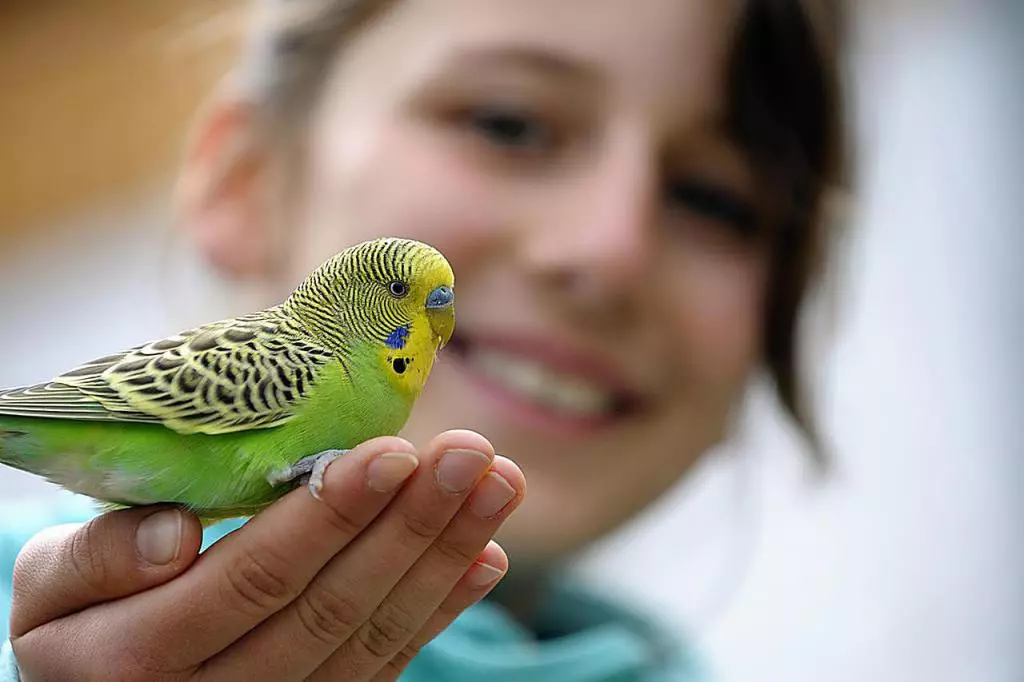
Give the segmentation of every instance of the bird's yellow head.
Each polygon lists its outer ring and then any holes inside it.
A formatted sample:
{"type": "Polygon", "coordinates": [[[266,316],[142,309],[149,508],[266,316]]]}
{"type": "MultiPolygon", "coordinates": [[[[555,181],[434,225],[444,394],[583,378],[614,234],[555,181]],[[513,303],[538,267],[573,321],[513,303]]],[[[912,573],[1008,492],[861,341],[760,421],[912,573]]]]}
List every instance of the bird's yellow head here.
{"type": "Polygon", "coordinates": [[[369,349],[387,369],[397,387],[415,398],[425,382],[437,351],[448,343],[454,330],[454,274],[448,261],[437,249],[418,241],[396,238],[382,238],[355,245],[336,255],[311,274],[292,295],[287,303],[314,333],[329,347],[343,354],[369,349]]]}

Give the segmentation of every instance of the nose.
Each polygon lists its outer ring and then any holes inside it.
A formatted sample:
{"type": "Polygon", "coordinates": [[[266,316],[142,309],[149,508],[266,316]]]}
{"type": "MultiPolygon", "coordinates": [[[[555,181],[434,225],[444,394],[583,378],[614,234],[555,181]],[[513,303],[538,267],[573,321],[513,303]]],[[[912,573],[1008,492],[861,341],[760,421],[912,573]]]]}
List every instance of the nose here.
{"type": "Polygon", "coordinates": [[[428,295],[426,301],[426,309],[440,309],[452,305],[454,300],[454,292],[450,287],[444,285],[434,288],[428,295]]]}
{"type": "Polygon", "coordinates": [[[586,165],[582,163],[572,174],[561,177],[547,198],[552,201],[537,208],[533,230],[527,235],[523,250],[528,265],[538,278],[568,301],[593,306],[620,306],[652,271],[660,208],[660,185],[658,164],[648,146],[637,136],[608,145],[586,165]]]}

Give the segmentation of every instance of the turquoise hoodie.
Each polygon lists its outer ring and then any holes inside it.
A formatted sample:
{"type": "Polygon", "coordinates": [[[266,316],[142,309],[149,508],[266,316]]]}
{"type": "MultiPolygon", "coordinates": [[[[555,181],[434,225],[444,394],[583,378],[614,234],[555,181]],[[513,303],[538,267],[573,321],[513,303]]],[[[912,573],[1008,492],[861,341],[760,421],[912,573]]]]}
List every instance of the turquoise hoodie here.
{"type": "MultiPolygon", "coordinates": [[[[421,651],[401,677],[399,682],[464,682],[484,680],[491,682],[700,682],[708,678],[691,651],[666,629],[643,614],[562,581],[555,584],[542,609],[538,623],[542,631],[564,633],[556,637],[537,639],[496,605],[486,600],[470,608],[421,651]]],[[[0,510],[0,640],[5,641],[0,652],[0,682],[18,682],[17,664],[7,638],[13,564],[22,545],[39,530],[52,525],[84,521],[97,513],[88,498],[68,496],[59,503],[42,506],[23,503],[0,510]]],[[[242,524],[242,520],[233,520],[206,529],[204,548],[242,524]]]]}

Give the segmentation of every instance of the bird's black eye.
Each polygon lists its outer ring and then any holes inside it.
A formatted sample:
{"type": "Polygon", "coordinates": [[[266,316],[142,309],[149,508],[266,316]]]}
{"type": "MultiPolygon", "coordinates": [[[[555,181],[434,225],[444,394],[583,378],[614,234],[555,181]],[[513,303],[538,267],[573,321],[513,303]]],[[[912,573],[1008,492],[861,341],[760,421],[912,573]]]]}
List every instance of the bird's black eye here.
{"type": "Polygon", "coordinates": [[[406,283],[400,280],[394,280],[388,284],[389,293],[396,298],[401,298],[407,295],[409,291],[408,286],[406,283]]]}

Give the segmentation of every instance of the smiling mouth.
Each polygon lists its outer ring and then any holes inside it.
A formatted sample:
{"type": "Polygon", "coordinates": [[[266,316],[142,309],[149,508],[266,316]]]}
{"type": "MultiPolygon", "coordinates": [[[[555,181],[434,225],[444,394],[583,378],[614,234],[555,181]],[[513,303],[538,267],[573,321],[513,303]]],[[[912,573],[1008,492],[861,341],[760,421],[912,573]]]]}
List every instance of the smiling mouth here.
{"type": "Polygon", "coordinates": [[[505,398],[505,402],[516,402],[542,412],[548,417],[593,426],[605,424],[637,412],[641,409],[642,401],[637,393],[622,389],[597,376],[600,372],[588,371],[582,367],[583,363],[567,362],[535,349],[478,342],[456,334],[448,345],[448,351],[482,383],[505,398]]]}

